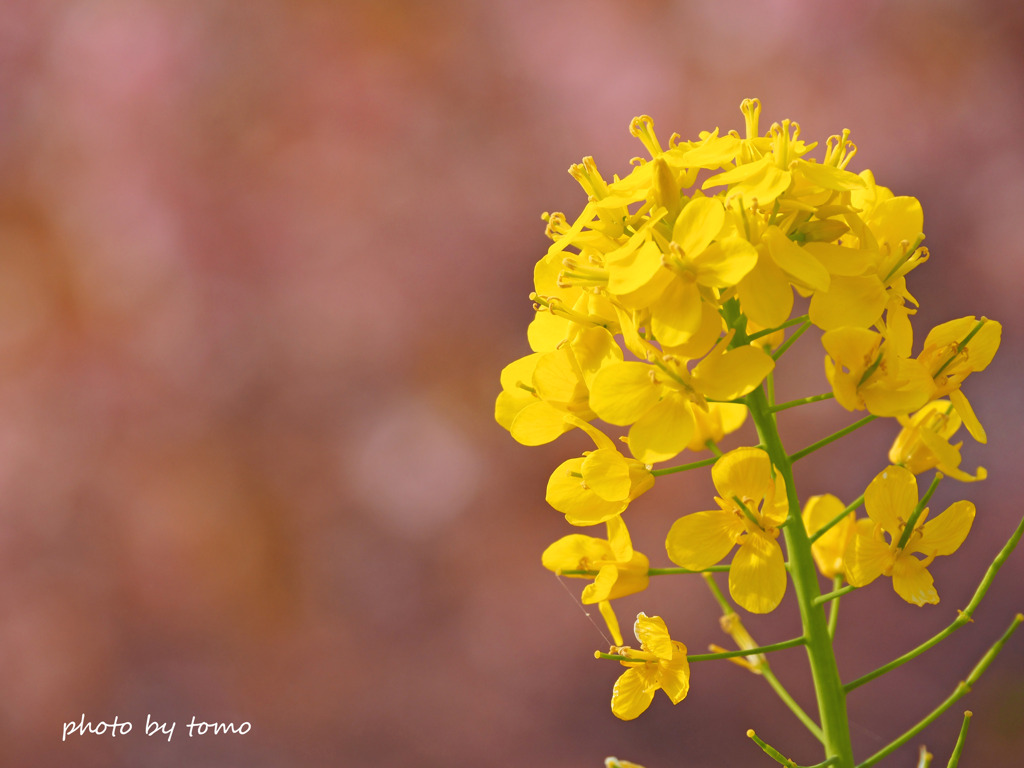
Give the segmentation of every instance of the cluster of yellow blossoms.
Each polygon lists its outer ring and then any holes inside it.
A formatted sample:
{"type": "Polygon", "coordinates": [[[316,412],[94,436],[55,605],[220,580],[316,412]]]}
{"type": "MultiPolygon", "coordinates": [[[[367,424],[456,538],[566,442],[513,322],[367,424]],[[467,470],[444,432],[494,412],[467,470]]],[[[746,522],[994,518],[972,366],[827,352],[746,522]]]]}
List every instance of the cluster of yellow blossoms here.
{"type": "MultiPolygon", "coordinates": [[[[1001,325],[985,318],[965,317],[932,328],[916,356],[911,319],[918,304],[907,288],[906,275],[927,260],[920,203],[876,184],[871,172],[846,169],[856,150],[847,131],[827,139],[821,159],[809,156],[817,144],[802,141],[798,124],[786,120],[760,133],[758,100],[742,102],[746,133],[702,132],[697,140],[661,143],[646,115],[629,125],[651,157],[634,159],[630,174],[607,182],[590,156],[569,169],[589,201],[571,224],[561,212],[544,216],[552,245],[534,268],[536,315],[527,332],[532,352],[503,369],[496,420],[524,445],[542,445],[575,428],[587,433],[595,448],[560,465],[551,475],[545,499],[574,526],[606,525],[606,536],[567,535],[544,551],[543,564],[554,572],[594,579],[583,592],[583,603],[598,604],[618,647],[623,639],[609,601],[647,588],[650,560],[634,550],[621,514],[664,473],[654,468],[686,451],[712,450],[718,458],[712,469],[717,509],[687,514],[673,523],[666,539],[667,558],[684,570],[705,571],[732,553],[728,589],[735,603],[754,613],[769,613],[783,600],[788,578],[779,529],[795,514],[786,488],[763,447],[740,447],[723,454],[716,446],[748,418],[747,395],[764,387],[780,357],[808,326],[820,328],[829,393],[844,409],[897,419],[902,427],[884,468],[865,491],[863,520],[833,496],[813,497],[796,513],[815,539],[814,556],[821,572],[861,587],[886,574],[901,597],[918,605],[939,601],[926,566],[936,557],[956,551],[972,524],[974,505],[961,501],[931,520],[919,503],[916,474],[930,469],[961,480],[983,479],[960,469],[960,444],[950,443],[961,422],[982,443],[985,433],[960,387],[969,374],[986,368],[999,346],[1001,325]],[[593,422],[629,429],[616,440],[593,422]]],[[[643,650],[615,649],[629,668],[616,686],[612,710],[621,718],[637,717],[660,686],[677,702],[687,693],[685,647],[669,639],[661,618],[641,615],[635,626],[643,650]]]]}

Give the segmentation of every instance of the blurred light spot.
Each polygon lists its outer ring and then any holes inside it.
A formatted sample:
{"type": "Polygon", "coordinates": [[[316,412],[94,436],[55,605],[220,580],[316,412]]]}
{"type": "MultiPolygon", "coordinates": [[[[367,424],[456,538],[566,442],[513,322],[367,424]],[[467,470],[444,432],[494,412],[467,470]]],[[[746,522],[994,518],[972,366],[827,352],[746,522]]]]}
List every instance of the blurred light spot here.
{"type": "Polygon", "coordinates": [[[381,410],[376,418],[350,434],[352,452],[346,459],[348,478],[353,494],[384,523],[404,535],[420,536],[446,524],[463,512],[477,490],[482,465],[467,439],[457,428],[426,403],[406,399],[381,410]]]}

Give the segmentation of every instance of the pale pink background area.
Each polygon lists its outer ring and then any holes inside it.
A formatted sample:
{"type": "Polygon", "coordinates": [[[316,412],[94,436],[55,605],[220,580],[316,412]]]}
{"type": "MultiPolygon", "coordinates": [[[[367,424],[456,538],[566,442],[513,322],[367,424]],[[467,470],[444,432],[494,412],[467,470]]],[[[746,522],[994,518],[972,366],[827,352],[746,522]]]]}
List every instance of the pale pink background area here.
{"type": "MultiPolygon", "coordinates": [[[[0,766],[357,766],[597,768],[611,754],[654,768],[772,764],[743,735],[749,726],[804,764],[818,760],[814,745],[761,681],[728,663],[694,665],[691,696],[674,709],[662,694],[639,721],[619,723],[607,707],[618,666],[591,657],[607,643],[555,577],[540,567],[540,551],[571,528],[542,501],[547,474],[586,445],[574,435],[545,448],[520,447],[492,421],[500,367],[525,352],[533,264],[545,247],[541,211],[580,209],[583,194],[564,169],[590,153],[609,177],[643,149],[626,129],[633,115],[650,113],[661,135],[743,127],[738,103],[754,95],[764,102],[764,124],[790,116],[817,140],[849,127],[860,150],[852,169],[872,168],[881,184],[922,199],[931,261],[911,276],[919,342],[930,325],[964,315],[988,315],[1005,323],[997,362],[965,387],[992,439],[964,449],[969,470],[984,463],[992,479],[977,486],[942,485],[933,508],[967,495],[978,504],[977,526],[960,553],[933,566],[943,603],[920,610],[902,603],[883,582],[843,601],[838,645],[844,677],[855,678],[948,625],[1019,518],[1024,187],[1024,14],[1016,3],[921,0],[897,3],[448,0],[433,2],[10,1],[0,11],[0,766]],[[124,737],[75,736],[61,743],[62,723],[86,718],[132,720],[136,731],[124,737]],[[247,736],[188,738],[184,725],[191,719],[253,723],[247,736]],[[171,743],[142,733],[147,714],[179,724],[171,743]]],[[[940,649],[850,697],[857,754],[865,758],[946,696],[1023,606],[1024,555],[1016,553],[969,627],[940,649]]],[[[975,712],[962,765],[1010,765],[1024,749],[1024,636],[1016,637],[968,698],[886,764],[916,765],[916,745],[926,741],[944,766],[965,707],[975,712]]],[[[799,466],[803,492],[855,497],[882,466],[895,429],[882,421],[799,466]]],[[[620,616],[659,614],[694,653],[721,641],[715,605],[699,580],[663,580],[619,607],[620,616]]],[[[675,517],[711,504],[707,475],[667,478],[628,512],[637,547],[665,566],[663,536],[675,517]]],[[[795,397],[825,390],[821,349],[813,339],[794,348],[779,386],[795,397]]],[[[779,417],[794,448],[852,420],[830,402],[779,417]]],[[[748,621],[762,643],[796,635],[791,598],[775,615],[748,621]]],[[[800,650],[777,655],[777,673],[814,709],[800,650]]]]}

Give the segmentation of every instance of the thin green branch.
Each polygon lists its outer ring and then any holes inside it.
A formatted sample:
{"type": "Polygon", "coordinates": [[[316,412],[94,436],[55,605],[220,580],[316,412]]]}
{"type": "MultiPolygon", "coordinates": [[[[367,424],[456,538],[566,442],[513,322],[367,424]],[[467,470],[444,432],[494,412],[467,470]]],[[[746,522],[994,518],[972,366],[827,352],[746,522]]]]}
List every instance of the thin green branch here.
{"type": "MultiPolygon", "coordinates": [[[[649,568],[647,574],[649,576],[691,574],[700,574],[712,572],[724,572],[729,570],[730,565],[713,565],[707,569],[700,571],[696,571],[678,567],[660,568],[649,568]]],[[[593,577],[598,575],[599,571],[592,569],[567,569],[558,571],[558,575],[565,576],[593,577]]]]}
{"type": "Polygon", "coordinates": [[[830,392],[818,395],[810,396],[790,401],[769,407],[771,412],[776,413],[790,408],[830,399],[834,399],[834,393],[830,392]]]}
{"type": "Polygon", "coordinates": [[[958,613],[957,618],[947,627],[931,638],[907,653],[867,674],[842,686],[847,693],[915,658],[943,640],[959,628],[971,622],[973,614],[988,590],[996,575],[1016,546],[1024,533],[1024,517],[1014,532],[995,558],[987,570],[967,607],[958,613]]]}
{"type": "Polygon", "coordinates": [[[838,515],[816,531],[816,532],[808,537],[812,544],[825,534],[826,532],[846,518],[848,514],[856,509],[863,503],[864,496],[863,494],[849,505],[838,515]]]}
{"type": "Polygon", "coordinates": [[[759,670],[762,677],[766,680],[782,701],[818,741],[824,744],[824,735],[821,729],[799,705],[770,669],[766,659],[759,670]]]}
{"type": "Polygon", "coordinates": [[[746,735],[751,739],[770,757],[778,763],[789,768],[828,768],[839,763],[839,756],[834,756],[822,762],[809,766],[800,766],[794,761],[784,756],[776,749],[759,738],[753,729],[749,729],[746,735]]]}
{"type": "Polygon", "coordinates": [[[929,487],[924,496],[920,499],[904,527],[897,545],[897,550],[902,550],[906,545],[916,525],[916,523],[944,476],[937,471],[929,487]]]}
{"type": "Polygon", "coordinates": [[[745,734],[752,740],[770,757],[780,764],[789,768],[798,768],[795,762],[781,754],[778,750],[768,744],[758,737],[753,729],[749,729],[745,734]]]}
{"type": "Polygon", "coordinates": [[[788,337],[771,355],[772,359],[777,361],[811,325],[810,320],[804,320],[801,326],[788,337]]]}
{"type": "Polygon", "coordinates": [[[814,605],[820,605],[830,601],[835,600],[859,588],[850,584],[830,592],[819,596],[813,600],[814,605]]]}
{"type": "MultiPolygon", "coordinates": [[[[831,602],[828,617],[828,633],[830,638],[834,640],[837,627],[839,607],[840,601],[837,599],[831,602]]],[[[833,591],[840,589],[844,578],[840,575],[833,576],[833,591]]]]}
{"type": "Polygon", "coordinates": [[[869,415],[856,422],[817,442],[794,453],[789,456],[790,461],[794,462],[845,436],[878,418],[876,415],[869,415]]]}
{"type": "Polygon", "coordinates": [[[747,336],[747,341],[752,341],[792,326],[802,323],[809,322],[806,314],[790,319],[778,326],[771,328],[762,330],[752,333],[747,336]]]}
{"type": "Polygon", "coordinates": [[[773,652],[799,646],[806,644],[806,640],[803,636],[782,642],[764,646],[759,646],[754,648],[705,654],[688,655],[687,657],[690,662],[706,661],[732,658],[773,652]]]}
{"type": "MultiPolygon", "coordinates": [[[[799,637],[791,640],[765,646],[759,646],[754,648],[703,654],[688,654],[687,659],[690,663],[734,658],[746,656],[763,654],[794,647],[805,644],[804,637],[799,637]]],[[[599,652],[594,653],[595,658],[634,663],[645,663],[645,659],[618,654],[599,652]]]]}
{"type": "Polygon", "coordinates": [[[700,468],[714,464],[718,459],[717,455],[712,457],[683,465],[658,469],[654,469],[650,470],[651,474],[655,476],[660,476],[700,468]]]}
{"type": "Polygon", "coordinates": [[[857,768],[868,768],[883,759],[896,750],[923,730],[971,690],[973,685],[987,669],[1018,626],[1024,619],[1024,615],[1017,614],[1009,627],[977,663],[967,678],[956,686],[953,693],[920,721],[891,743],[858,765],[857,768]]]}
{"type": "Polygon", "coordinates": [[[652,568],[648,569],[648,576],[688,574],[700,573],[701,574],[716,572],[727,572],[731,566],[726,565],[714,565],[700,571],[696,571],[678,567],[660,568],[652,568]]]}
{"type": "Polygon", "coordinates": [[[964,711],[964,716],[961,728],[953,752],[947,765],[947,768],[957,768],[965,740],[966,734],[973,714],[970,710],[964,711]]]}
{"type": "Polygon", "coordinates": [[[726,616],[735,614],[735,611],[727,598],[719,587],[712,574],[706,572],[704,579],[723,612],[726,616]]]}

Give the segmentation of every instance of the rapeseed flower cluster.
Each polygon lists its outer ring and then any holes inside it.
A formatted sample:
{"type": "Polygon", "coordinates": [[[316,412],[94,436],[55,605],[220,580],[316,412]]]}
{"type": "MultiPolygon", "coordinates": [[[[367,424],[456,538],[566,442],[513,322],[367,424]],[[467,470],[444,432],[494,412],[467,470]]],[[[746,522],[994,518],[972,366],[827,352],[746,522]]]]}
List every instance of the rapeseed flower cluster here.
{"type": "MultiPolygon", "coordinates": [[[[916,474],[931,470],[963,481],[984,479],[983,467],[972,475],[959,468],[961,443],[949,442],[961,424],[979,442],[986,434],[961,386],[971,373],[986,369],[999,346],[1001,325],[986,318],[962,317],[929,330],[916,354],[912,320],[919,304],[908,289],[907,276],[927,261],[921,204],[876,183],[873,173],[848,169],[857,151],[847,130],[819,144],[802,139],[799,124],[785,119],[761,131],[759,101],[741,103],[745,132],[702,131],[695,140],[660,139],[649,116],[636,117],[629,128],[646,150],[625,176],[602,174],[591,156],[568,169],[587,195],[583,210],[571,220],[560,212],[543,215],[551,244],[534,268],[534,318],[527,331],[531,352],[503,369],[495,419],[521,444],[542,445],[578,429],[595,448],[563,462],[550,476],[545,499],[573,526],[605,525],[606,539],[574,533],[545,550],[543,564],[557,573],[591,579],[582,602],[598,605],[618,646],[623,641],[610,601],[647,588],[650,559],[634,549],[622,515],[672,467],[657,467],[687,451],[713,450],[717,508],[685,514],[670,525],[665,554],[678,570],[706,571],[730,556],[728,591],[736,604],[753,613],[768,613],[784,600],[788,579],[781,529],[801,525],[813,539],[813,557],[823,575],[860,587],[885,574],[903,598],[918,605],[939,600],[926,566],[937,556],[955,552],[972,525],[974,506],[962,501],[930,521],[918,501],[916,474]],[[820,329],[826,392],[814,399],[833,399],[845,410],[896,420],[902,429],[889,454],[889,463],[867,487],[863,520],[832,494],[810,498],[803,510],[761,442],[721,453],[718,443],[742,428],[750,412],[750,397],[772,394],[771,376],[782,353],[810,326],[820,329]]],[[[618,717],[636,717],[661,686],[675,703],[686,694],[685,645],[669,640],[662,621],[640,615],[635,626],[644,647],[616,687],[613,709],[618,717]]]]}

